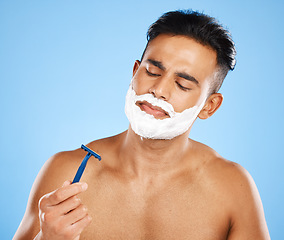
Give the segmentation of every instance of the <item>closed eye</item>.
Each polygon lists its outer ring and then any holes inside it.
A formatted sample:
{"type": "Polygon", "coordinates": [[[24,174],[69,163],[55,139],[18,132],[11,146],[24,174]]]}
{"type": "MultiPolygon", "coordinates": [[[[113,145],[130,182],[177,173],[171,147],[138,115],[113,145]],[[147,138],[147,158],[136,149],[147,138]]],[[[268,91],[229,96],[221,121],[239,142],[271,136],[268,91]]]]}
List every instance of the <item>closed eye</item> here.
{"type": "Polygon", "coordinates": [[[185,90],[183,91],[188,91],[192,89],[190,88],[188,88],[183,86],[178,82],[176,82],[176,83],[180,89],[185,90]]]}
{"type": "Polygon", "coordinates": [[[160,74],[156,74],[149,72],[146,68],[146,73],[150,76],[155,76],[153,77],[162,76],[160,74]]]}

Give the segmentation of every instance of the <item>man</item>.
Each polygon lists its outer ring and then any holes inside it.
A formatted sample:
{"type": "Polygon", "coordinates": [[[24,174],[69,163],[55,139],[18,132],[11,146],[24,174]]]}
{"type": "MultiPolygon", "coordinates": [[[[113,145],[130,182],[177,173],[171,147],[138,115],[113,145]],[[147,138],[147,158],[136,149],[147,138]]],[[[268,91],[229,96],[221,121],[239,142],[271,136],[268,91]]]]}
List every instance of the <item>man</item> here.
{"type": "Polygon", "coordinates": [[[128,130],[116,136],[91,142],[87,145],[102,156],[102,161],[89,161],[80,183],[70,184],[81,161],[86,153],[81,149],[56,154],[42,168],[32,188],[25,215],[14,239],[125,239],[149,240],[184,239],[196,240],[200,239],[221,240],[270,239],[265,220],[262,204],[256,187],[250,175],[239,165],[224,159],[209,147],[187,138],[195,118],[206,119],[215,113],[222,103],[223,97],[218,91],[228,71],[234,69],[235,61],[235,47],[229,35],[213,18],[193,11],[176,11],[165,14],[148,29],[148,43],[140,61],[134,62],[133,77],[126,98],[125,110],[130,123],[128,130]]]}

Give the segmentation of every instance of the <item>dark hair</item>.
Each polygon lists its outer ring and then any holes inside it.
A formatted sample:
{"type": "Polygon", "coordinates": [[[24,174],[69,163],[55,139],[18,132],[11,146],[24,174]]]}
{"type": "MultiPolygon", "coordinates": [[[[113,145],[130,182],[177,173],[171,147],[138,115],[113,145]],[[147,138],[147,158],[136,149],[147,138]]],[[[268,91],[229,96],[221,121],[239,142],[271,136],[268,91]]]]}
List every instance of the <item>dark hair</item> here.
{"type": "Polygon", "coordinates": [[[155,22],[149,27],[147,34],[147,44],[141,59],[142,60],[148,46],[151,41],[159,35],[162,34],[181,35],[189,37],[204,45],[210,47],[217,52],[217,62],[220,69],[215,79],[211,85],[210,94],[218,92],[229,70],[233,70],[235,66],[236,62],[235,58],[236,52],[234,43],[229,32],[220,25],[215,18],[209,16],[202,13],[190,10],[179,10],[165,13],[155,22]]]}

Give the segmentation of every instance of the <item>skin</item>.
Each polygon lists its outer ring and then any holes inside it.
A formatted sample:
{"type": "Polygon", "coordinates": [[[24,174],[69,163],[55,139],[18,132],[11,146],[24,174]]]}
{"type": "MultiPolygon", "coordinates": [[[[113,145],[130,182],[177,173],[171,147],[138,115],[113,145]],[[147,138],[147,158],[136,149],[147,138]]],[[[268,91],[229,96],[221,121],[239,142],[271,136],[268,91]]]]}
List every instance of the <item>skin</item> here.
{"type": "MultiPolygon", "coordinates": [[[[86,152],[81,149],[58,153],[46,162],[39,174],[32,188],[25,216],[13,239],[109,239],[139,239],[144,240],[173,239],[213,239],[245,240],[250,239],[270,239],[265,220],[262,204],[256,187],[249,173],[239,165],[224,159],[211,148],[188,138],[189,131],[171,140],[152,140],[142,138],[134,133],[130,126],[128,130],[118,135],[92,142],[87,146],[103,156],[101,163],[92,157],[89,161],[80,183],[71,184],[65,179],[72,180],[86,152]],[[84,183],[88,183],[88,189],[84,188],[84,183]]],[[[133,70],[133,87],[138,95],[149,93],[172,104],[177,113],[200,103],[206,96],[206,102],[198,117],[204,119],[210,117],[221,105],[223,98],[220,93],[207,96],[209,85],[218,69],[216,54],[212,49],[186,37],[177,36],[160,35],[149,44],[142,62],[136,61],[133,70]]],[[[141,109],[157,118],[164,118],[168,117],[162,110],[153,108],[146,103],[140,103],[141,109]]]]}

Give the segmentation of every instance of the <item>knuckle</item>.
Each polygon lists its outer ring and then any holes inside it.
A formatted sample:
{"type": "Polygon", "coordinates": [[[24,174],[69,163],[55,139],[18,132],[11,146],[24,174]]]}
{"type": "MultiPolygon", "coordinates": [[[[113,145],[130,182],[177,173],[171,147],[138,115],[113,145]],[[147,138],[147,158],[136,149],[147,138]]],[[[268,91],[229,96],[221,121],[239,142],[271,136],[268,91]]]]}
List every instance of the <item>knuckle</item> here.
{"type": "Polygon", "coordinates": [[[89,225],[92,220],[92,219],[87,213],[85,217],[84,215],[84,218],[81,220],[82,222],[80,229],[80,232],[84,230],[84,228],[85,228],[89,225]]]}
{"type": "Polygon", "coordinates": [[[83,209],[83,211],[86,215],[88,212],[88,208],[84,206],[83,209]]]}
{"type": "Polygon", "coordinates": [[[81,206],[80,204],[78,211],[79,209],[79,214],[82,215],[86,215],[88,211],[87,207],[81,204],[81,206]]]}
{"type": "Polygon", "coordinates": [[[76,196],[74,196],[73,198],[72,196],[71,204],[74,206],[79,206],[81,204],[81,200],[76,196]]]}
{"type": "Polygon", "coordinates": [[[41,214],[42,220],[42,221],[46,223],[53,222],[54,221],[53,214],[50,212],[45,212],[41,214]]]}
{"type": "Polygon", "coordinates": [[[81,205],[76,208],[72,213],[72,215],[76,218],[80,219],[84,218],[87,214],[87,208],[85,206],[81,204],[81,205]]]}
{"type": "Polygon", "coordinates": [[[46,222],[46,215],[45,217],[46,213],[45,212],[41,212],[40,210],[39,215],[40,222],[46,222]]]}
{"type": "Polygon", "coordinates": [[[63,196],[62,192],[57,190],[57,191],[54,192],[53,196],[56,201],[60,202],[62,200],[63,196]]]}
{"type": "Polygon", "coordinates": [[[46,196],[45,195],[43,196],[39,199],[38,206],[38,208],[41,210],[45,208],[46,202],[46,196]]]}
{"type": "Polygon", "coordinates": [[[87,226],[92,220],[91,216],[88,215],[90,214],[86,214],[86,215],[83,220],[85,223],[84,225],[87,226]]]}
{"type": "Polygon", "coordinates": [[[82,191],[82,189],[81,185],[77,185],[73,187],[76,187],[76,192],[78,192],[78,193],[82,191]]]}
{"type": "Polygon", "coordinates": [[[87,214],[86,218],[88,219],[86,220],[89,224],[92,220],[92,217],[91,216],[87,214]]]}

